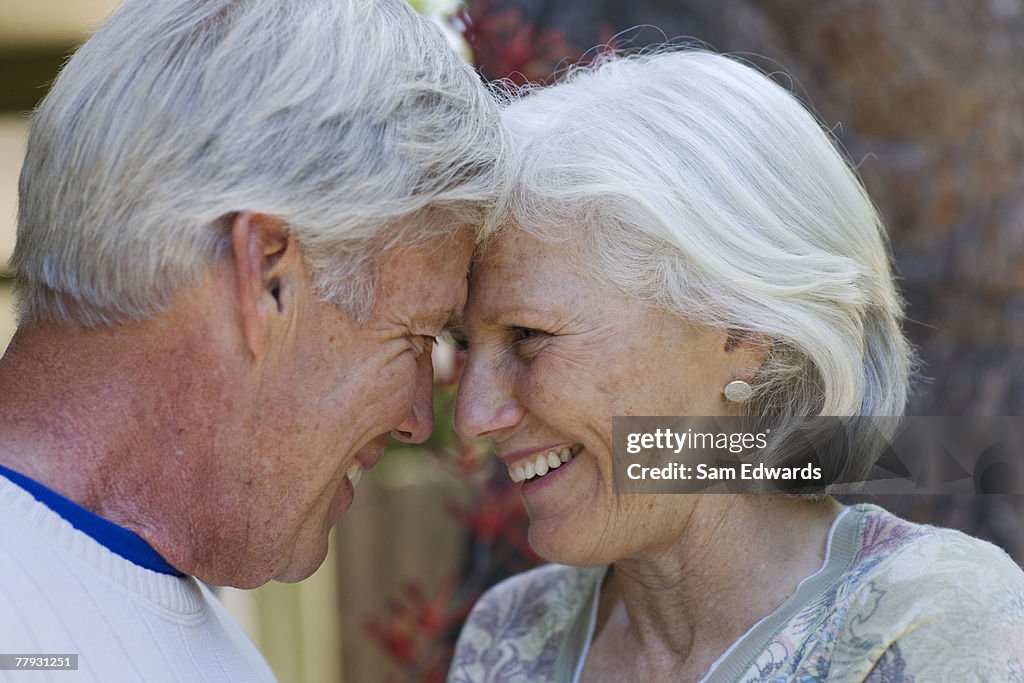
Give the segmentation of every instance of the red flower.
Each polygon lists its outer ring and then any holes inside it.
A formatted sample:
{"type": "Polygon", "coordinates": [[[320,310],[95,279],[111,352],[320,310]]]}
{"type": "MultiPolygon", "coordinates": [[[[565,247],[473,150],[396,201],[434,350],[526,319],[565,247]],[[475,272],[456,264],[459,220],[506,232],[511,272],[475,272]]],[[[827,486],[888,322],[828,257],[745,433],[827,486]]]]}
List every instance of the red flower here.
{"type": "Polygon", "coordinates": [[[400,620],[383,618],[372,618],[365,623],[364,627],[368,635],[380,645],[396,663],[404,667],[410,667],[415,660],[415,651],[414,634],[405,622],[400,620]]]}
{"type": "Polygon", "coordinates": [[[420,683],[439,683],[444,680],[451,654],[451,637],[465,617],[472,602],[456,595],[458,584],[454,574],[443,580],[432,599],[419,581],[411,580],[404,584],[400,597],[391,601],[386,615],[368,620],[365,625],[366,633],[381,646],[406,672],[405,681],[420,683]]]}

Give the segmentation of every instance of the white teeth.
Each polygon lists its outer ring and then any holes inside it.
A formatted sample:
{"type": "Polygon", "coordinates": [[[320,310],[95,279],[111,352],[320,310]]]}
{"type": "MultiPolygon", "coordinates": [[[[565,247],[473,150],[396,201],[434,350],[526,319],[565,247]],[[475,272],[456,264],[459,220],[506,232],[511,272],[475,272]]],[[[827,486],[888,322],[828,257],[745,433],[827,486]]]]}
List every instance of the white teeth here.
{"type": "Polygon", "coordinates": [[[358,463],[350,466],[346,472],[346,476],[349,480],[353,488],[357,486],[361,478],[363,471],[362,467],[358,463]]]}
{"type": "Polygon", "coordinates": [[[537,455],[531,460],[512,466],[508,468],[509,475],[514,483],[518,483],[545,475],[550,471],[557,468],[566,463],[574,457],[572,451],[568,448],[563,448],[560,452],[550,451],[537,455]]]}
{"type": "Polygon", "coordinates": [[[543,456],[538,458],[534,463],[535,472],[537,476],[544,476],[549,470],[549,468],[546,457],[543,456]]]}

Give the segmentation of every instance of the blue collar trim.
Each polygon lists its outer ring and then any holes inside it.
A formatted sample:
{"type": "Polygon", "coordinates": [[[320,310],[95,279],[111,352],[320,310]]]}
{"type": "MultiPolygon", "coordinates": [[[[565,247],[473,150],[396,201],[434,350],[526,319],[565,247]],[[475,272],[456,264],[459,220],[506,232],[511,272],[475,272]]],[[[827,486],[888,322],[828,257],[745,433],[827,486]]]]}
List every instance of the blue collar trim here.
{"type": "Polygon", "coordinates": [[[0,474],[28,492],[37,500],[48,507],[76,528],[116,554],[144,568],[161,573],[180,577],[185,575],[173,567],[151,546],[139,535],[127,529],[101,517],[43,485],[24,475],[4,467],[0,465],[0,474]]]}

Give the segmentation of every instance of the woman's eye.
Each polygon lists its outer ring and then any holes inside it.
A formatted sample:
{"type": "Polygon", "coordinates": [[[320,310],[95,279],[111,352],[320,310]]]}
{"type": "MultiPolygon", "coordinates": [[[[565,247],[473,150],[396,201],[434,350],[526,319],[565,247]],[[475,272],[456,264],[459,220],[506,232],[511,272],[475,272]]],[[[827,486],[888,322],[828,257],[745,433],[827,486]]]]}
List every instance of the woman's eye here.
{"type": "Polygon", "coordinates": [[[446,330],[439,338],[449,344],[459,351],[467,351],[469,346],[467,337],[463,329],[454,328],[446,330]]]}
{"type": "Polygon", "coordinates": [[[524,343],[540,339],[547,336],[545,332],[533,328],[521,327],[515,327],[511,329],[513,341],[516,344],[524,343]]]}

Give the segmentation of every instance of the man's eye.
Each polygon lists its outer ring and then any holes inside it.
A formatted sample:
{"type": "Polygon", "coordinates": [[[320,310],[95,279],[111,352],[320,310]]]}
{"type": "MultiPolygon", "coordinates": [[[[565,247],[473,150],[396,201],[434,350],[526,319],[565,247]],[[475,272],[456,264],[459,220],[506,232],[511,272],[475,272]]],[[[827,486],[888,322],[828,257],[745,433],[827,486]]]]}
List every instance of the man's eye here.
{"type": "Polygon", "coordinates": [[[424,354],[430,354],[432,351],[433,345],[436,341],[435,337],[428,335],[423,335],[413,334],[406,337],[417,356],[421,356],[424,354]]]}

